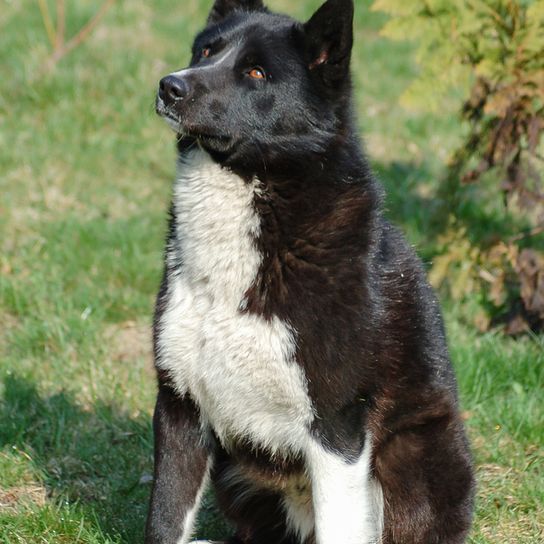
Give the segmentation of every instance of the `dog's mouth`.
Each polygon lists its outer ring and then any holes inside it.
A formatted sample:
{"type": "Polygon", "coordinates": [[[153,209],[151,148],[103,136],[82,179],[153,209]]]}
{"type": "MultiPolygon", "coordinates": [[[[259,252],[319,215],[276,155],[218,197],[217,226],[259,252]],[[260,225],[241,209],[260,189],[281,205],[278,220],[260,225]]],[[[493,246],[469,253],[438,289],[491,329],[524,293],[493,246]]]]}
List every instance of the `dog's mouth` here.
{"type": "Polygon", "coordinates": [[[217,133],[208,128],[190,124],[183,120],[181,116],[176,112],[167,107],[161,99],[157,96],[156,105],[156,113],[163,118],[178,136],[190,138],[199,141],[202,145],[226,152],[230,147],[232,142],[232,138],[226,135],[217,133]]]}
{"type": "Polygon", "coordinates": [[[178,115],[165,105],[163,101],[158,97],[157,97],[155,105],[155,110],[157,114],[163,118],[176,133],[182,133],[182,122],[180,116],[178,115]]]}

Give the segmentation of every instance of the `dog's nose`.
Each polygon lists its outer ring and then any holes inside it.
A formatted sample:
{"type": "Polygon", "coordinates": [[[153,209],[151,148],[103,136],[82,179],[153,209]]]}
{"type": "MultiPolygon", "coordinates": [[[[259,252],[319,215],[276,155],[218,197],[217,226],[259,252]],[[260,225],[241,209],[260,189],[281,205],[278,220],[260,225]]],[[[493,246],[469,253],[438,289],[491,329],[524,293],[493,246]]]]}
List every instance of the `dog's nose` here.
{"type": "Polygon", "coordinates": [[[187,95],[189,90],[187,83],[183,80],[173,75],[168,75],[160,80],[159,87],[159,97],[166,103],[170,103],[184,99],[187,95]]]}

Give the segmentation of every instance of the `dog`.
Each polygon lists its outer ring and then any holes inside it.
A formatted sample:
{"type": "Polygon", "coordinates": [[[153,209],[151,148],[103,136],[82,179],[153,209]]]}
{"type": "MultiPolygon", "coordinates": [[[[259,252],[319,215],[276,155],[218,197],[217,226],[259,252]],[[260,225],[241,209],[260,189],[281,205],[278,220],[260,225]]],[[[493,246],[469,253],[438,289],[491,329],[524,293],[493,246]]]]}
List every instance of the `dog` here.
{"type": "Polygon", "coordinates": [[[382,190],[372,174],[355,129],[350,72],[354,8],[352,0],[327,0],[305,24],[269,11],[260,0],[216,0],[203,31],[195,39],[190,66],[160,80],[155,109],[176,132],[180,166],[174,185],[165,256],[165,266],[154,317],[154,349],[159,391],[154,416],[155,456],[154,480],[146,530],[146,544],[184,544],[190,541],[201,498],[211,483],[219,506],[236,529],[224,542],[235,544],[459,544],[465,541],[471,523],[474,490],[472,462],[460,415],[454,374],[449,359],[440,309],[421,264],[398,230],[383,219],[382,190]]]}

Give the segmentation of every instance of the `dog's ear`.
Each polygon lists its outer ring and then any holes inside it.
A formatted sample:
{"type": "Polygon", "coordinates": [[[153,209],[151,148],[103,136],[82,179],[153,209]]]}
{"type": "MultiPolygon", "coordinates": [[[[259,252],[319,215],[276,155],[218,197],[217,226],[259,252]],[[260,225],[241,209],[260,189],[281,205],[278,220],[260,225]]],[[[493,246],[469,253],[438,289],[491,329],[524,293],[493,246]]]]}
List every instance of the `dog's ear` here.
{"type": "Polygon", "coordinates": [[[228,15],[235,10],[250,11],[262,10],[264,7],[262,0],[215,0],[215,2],[208,17],[208,24],[217,23],[224,19],[228,15]]]}
{"type": "Polygon", "coordinates": [[[353,0],[328,0],[323,4],[304,26],[307,56],[310,70],[317,72],[327,85],[334,86],[338,84],[348,76],[351,53],[353,42],[353,21],[354,9],[353,0]]]}

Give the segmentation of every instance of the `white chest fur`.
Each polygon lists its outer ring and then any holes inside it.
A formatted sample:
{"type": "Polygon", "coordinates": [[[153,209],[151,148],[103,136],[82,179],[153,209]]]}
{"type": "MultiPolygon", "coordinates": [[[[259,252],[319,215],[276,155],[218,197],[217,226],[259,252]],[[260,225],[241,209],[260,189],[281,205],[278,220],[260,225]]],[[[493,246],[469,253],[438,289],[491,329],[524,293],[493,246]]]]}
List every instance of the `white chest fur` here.
{"type": "Polygon", "coordinates": [[[177,223],[175,242],[168,249],[168,258],[182,263],[181,268],[169,277],[168,301],[159,326],[159,367],[167,371],[180,394],[190,393],[200,408],[203,421],[211,426],[222,442],[227,443],[233,438],[246,438],[272,452],[289,449],[299,450],[306,439],[313,414],[304,376],[300,368],[294,361],[295,333],[288,325],[277,318],[269,320],[239,311],[246,293],[258,273],[261,257],[255,245],[260,226],[253,204],[254,192],[259,190],[258,181],[249,183],[213,162],[207,153],[195,148],[184,160],[174,188],[174,207],[177,223]]]}

